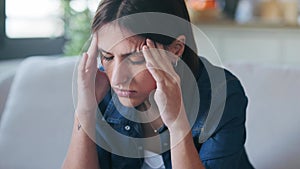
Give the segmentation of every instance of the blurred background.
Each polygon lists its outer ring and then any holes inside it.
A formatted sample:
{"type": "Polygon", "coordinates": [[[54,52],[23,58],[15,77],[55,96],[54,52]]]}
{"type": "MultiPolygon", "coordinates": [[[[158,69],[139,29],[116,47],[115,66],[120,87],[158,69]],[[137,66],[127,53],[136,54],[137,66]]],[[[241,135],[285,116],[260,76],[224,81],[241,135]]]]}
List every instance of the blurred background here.
{"type": "MultiPolygon", "coordinates": [[[[300,62],[300,58],[296,56],[299,51],[296,46],[300,44],[299,40],[300,24],[300,0],[186,0],[192,22],[208,35],[212,41],[220,55],[221,59],[225,61],[229,59],[243,59],[257,61],[265,61],[283,64],[288,63],[300,62]]],[[[1,0],[0,5],[0,61],[6,60],[19,59],[35,55],[78,55],[82,51],[82,47],[90,35],[90,24],[95,11],[100,0],[1,0]]]]}

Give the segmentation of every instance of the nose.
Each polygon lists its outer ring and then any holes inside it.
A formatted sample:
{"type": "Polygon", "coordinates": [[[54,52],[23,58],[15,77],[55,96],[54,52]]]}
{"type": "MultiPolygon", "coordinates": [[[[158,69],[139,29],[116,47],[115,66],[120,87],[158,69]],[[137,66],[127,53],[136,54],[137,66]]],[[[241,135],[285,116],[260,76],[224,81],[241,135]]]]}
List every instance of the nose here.
{"type": "Polygon", "coordinates": [[[124,85],[129,82],[130,78],[130,71],[128,66],[126,62],[126,61],[122,60],[124,61],[119,61],[115,62],[112,73],[112,78],[111,82],[113,86],[117,86],[124,85]]]}

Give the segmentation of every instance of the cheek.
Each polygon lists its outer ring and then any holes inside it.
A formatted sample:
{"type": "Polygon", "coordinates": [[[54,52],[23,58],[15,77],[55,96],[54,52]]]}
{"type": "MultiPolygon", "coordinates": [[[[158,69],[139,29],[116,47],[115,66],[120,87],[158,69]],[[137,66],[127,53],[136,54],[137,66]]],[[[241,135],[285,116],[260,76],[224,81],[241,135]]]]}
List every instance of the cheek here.
{"type": "Polygon", "coordinates": [[[107,71],[105,72],[108,78],[110,85],[111,83],[112,75],[113,74],[107,71]]]}
{"type": "MultiPolygon", "coordinates": [[[[156,82],[148,70],[144,70],[134,76],[133,78],[131,75],[131,79],[130,81],[127,85],[128,85],[134,89],[136,89],[140,92],[147,94],[149,94],[152,90],[156,89],[156,82]]],[[[109,80],[110,84],[112,84],[112,72],[110,71],[106,71],[106,74],[109,80]]],[[[129,76],[130,78],[130,75],[126,75],[129,76]]],[[[126,86],[126,84],[124,85],[126,86]]]]}
{"type": "Polygon", "coordinates": [[[136,85],[138,85],[140,90],[144,92],[142,93],[149,93],[153,90],[156,89],[156,82],[152,76],[149,71],[146,70],[138,74],[134,77],[134,83],[135,81],[136,85]]]}

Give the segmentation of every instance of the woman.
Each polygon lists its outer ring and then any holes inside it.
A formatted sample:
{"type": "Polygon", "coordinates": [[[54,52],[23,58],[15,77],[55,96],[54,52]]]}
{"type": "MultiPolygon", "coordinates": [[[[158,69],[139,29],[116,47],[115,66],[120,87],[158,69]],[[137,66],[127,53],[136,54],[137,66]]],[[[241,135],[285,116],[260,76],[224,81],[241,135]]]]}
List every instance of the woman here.
{"type": "Polygon", "coordinates": [[[195,43],[190,23],[179,24],[164,18],[162,23],[161,18],[146,12],[160,13],[162,17],[166,14],[178,17],[184,20],[189,21],[188,15],[184,0],[102,0],[98,8],[92,26],[93,36],[89,51],[83,55],[78,68],[78,100],[71,143],[64,163],[62,168],[94,169],[105,169],[114,168],[143,169],[162,168],[185,169],[212,168],[216,169],[253,168],[249,162],[244,148],[245,136],[245,112],[247,104],[247,98],[238,79],[226,70],[213,66],[206,60],[197,56],[195,50],[195,43]],[[203,141],[199,140],[205,120],[210,114],[223,114],[209,137],[203,141]],[[225,78],[220,78],[215,87],[209,76],[211,71],[216,72],[223,72],[225,78]],[[97,58],[99,52],[102,66],[100,71],[97,67],[97,58]],[[153,31],[145,32],[151,26],[163,33],[153,31]],[[210,111],[213,102],[217,102],[216,110],[210,111]],[[135,14],[144,14],[148,14],[137,17],[127,17],[135,14]],[[100,112],[94,114],[99,105],[100,112]],[[223,91],[225,98],[220,97],[223,91]],[[157,138],[150,141],[146,138],[157,138]],[[194,86],[193,79],[195,79],[196,89],[194,86]],[[110,134],[115,131],[120,134],[110,134]],[[217,87],[218,93],[214,93],[217,87]],[[185,91],[194,91],[194,93],[185,91]]]}

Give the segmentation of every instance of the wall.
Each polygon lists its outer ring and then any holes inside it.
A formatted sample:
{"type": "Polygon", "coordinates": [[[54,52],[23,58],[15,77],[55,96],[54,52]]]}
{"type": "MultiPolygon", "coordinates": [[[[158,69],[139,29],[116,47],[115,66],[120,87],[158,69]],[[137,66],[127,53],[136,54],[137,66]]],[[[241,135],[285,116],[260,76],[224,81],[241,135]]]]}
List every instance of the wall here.
{"type": "MultiPolygon", "coordinates": [[[[206,34],[211,41],[214,46],[219,54],[220,58],[222,62],[235,61],[246,61],[264,63],[272,64],[289,65],[300,65],[300,27],[290,28],[268,28],[244,27],[240,26],[208,25],[202,25],[197,27],[206,34]]],[[[211,50],[207,50],[202,44],[199,50],[200,54],[205,56],[213,54],[211,50]]],[[[195,35],[198,42],[205,43],[200,39],[204,37],[196,33],[195,35]]]]}

